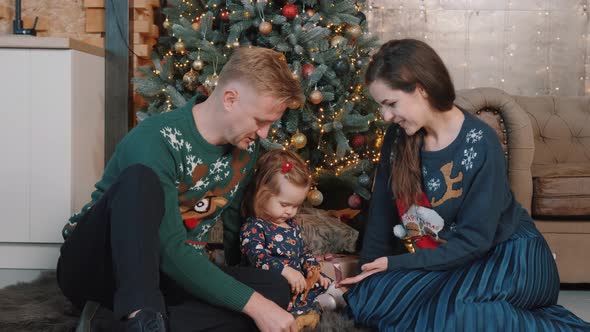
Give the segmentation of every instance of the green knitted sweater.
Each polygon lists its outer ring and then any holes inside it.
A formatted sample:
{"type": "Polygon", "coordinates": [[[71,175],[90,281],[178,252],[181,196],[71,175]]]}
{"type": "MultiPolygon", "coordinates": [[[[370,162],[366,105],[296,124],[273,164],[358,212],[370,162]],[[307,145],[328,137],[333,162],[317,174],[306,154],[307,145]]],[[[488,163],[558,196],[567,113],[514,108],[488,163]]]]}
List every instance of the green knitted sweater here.
{"type": "Polygon", "coordinates": [[[80,216],[91,208],[125,168],[135,164],[142,164],[151,168],[159,176],[165,197],[165,213],[159,229],[161,262],[160,269],[199,299],[240,312],[251,296],[254,290],[226,274],[209,260],[204,249],[210,228],[221,218],[224,226],[224,247],[228,264],[237,264],[240,258],[239,245],[239,231],[241,224],[239,209],[245,186],[250,179],[258,152],[258,143],[251,143],[247,150],[241,150],[231,145],[217,146],[209,144],[197,130],[192,111],[193,104],[204,101],[204,96],[198,95],[182,107],[170,112],[149,117],[128,133],[117,147],[91,197],[91,201],[78,213],[73,215],[63,230],[63,237],[67,238],[80,220],[80,216]]]}

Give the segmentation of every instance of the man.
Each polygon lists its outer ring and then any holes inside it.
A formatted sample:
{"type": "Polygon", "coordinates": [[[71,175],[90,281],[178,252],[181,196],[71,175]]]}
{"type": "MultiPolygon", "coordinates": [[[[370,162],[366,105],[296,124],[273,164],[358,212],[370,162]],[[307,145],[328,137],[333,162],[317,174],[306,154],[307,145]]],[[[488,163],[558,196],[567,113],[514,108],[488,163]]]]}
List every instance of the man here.
{"type": "Polygon", "coordinates": [[[241,48],[236,50],[219,75],[218,85],[208,98],[199,94],[178,110],[148,118],[126,135],[115,151],[88,204],[65,225],[63,232],[65,240],[58,263],[58,282],[63,293],[78,307],[83,307],[86,301],[95,301],[111,309],[129,331],[165,331],[166,320],[171,331],[204,330],[237,331],[259,329],[263,331],[289,331],[297,329],[293,317],[285,311],[289,298],[289,286],[280,275],[266,271],[236,267],[218,267],[208,260],[205,248],[209,230],[221,217],[224,225],[224,244],[226,260],[231,266],[240,260],[238,233],[241,223],[238,212],[244,188],[251,175],[258,151],[258,139],[266,137],[272,123],[281,118],[287,106],[301,104],[302,91],[281,53],[262,48],[241,48]]]}

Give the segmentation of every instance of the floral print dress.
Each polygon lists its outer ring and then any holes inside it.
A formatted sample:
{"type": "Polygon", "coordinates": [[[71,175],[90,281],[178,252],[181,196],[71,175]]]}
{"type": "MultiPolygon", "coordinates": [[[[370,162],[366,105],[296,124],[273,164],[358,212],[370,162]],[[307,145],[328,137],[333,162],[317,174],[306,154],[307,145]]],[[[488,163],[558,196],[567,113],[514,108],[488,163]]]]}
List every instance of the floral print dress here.
{"type": "MultiPolygon", "coordinates": [[[[301,233],[301,228],[294,219],[287,220],[288,228],[279,226],[269,221],[258,218],[248,218],[247,222],[242,226],[240,237],[242,254],[249,265],[265,270],[271,270],[281,273],[284,267],[288,266],[301,272],[305,278],[310,267],[320,265],[303,239],[301,233]]],[[[319,306],[314,303],[315,298],[326,290],[317,282],[310,291],[305,299],[302,298],[303,293],[299,294],[295,302],[291,301],[288,311],[296,316],[304,314],[312,310],[319,310],[319,306]]]]}

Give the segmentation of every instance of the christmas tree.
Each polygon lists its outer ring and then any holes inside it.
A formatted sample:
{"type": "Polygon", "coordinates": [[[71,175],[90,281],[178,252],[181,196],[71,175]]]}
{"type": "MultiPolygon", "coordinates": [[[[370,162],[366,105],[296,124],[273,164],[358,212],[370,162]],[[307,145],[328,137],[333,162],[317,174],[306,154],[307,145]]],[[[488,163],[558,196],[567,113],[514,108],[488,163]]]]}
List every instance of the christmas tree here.
{"type": "MultiPolygon", "coordinates": [[[[375,103],[365,97],[362,72],[369,60],[369,53],[376,45],[376,39],[366,36],[367,23],[360,4],[349,0],[298,0],[294,1],[240,0],[168,0],[169,6],[163,9],[166,19],[163,24],[168,33],[159,39],[152,55],[153,67],[141,68],[142,77],[134,79],[136,90],[146,101],[137,112],[138,120],[155,113],[164,112],[183,105],[197,91],[207,94],[215,88],[218,74],[236,47],[257,46],[271,48],[284,54],[294,75],[299,78],[306,95],[304,105],[291,105],[280,121],[274,123],[267,139],[261,140],[264,149],[287,148],[296,150],[308,163],[317,183],[327,182],[335,177],[347,183],[359,196],[350,196],[349,203],[354,208],[361,204],[360,198],[369,199],[372,172],[379,155],[383,126],[375,103]]],[[[317,206],[322,200],[320,191],[312,190],[308,199],[317,206]]]]}

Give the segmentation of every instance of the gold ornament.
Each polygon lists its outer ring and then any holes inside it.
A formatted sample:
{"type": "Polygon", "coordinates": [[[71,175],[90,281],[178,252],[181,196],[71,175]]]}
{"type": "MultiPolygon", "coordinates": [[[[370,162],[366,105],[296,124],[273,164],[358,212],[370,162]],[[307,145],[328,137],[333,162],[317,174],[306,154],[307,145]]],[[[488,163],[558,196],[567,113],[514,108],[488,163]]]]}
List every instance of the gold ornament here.
{"type": "Polygon", "coordinates": [[[335,35],[331,40],[330,44],[331,44],[332,47],[336,47],[343,46],[346,41],[346,40],[343,36],[339,35],[335,35]]]}
{"type": "Polygon", "coordinates": [[[291,143],[298,149],[302,149],[307,143],[307,137],[303,134],[299,132],[297,132],[297,133],[293,135],[291,139],[291,143]]]}
{"type": "Polygon", "coordinates": [[[170,23],[167,18],[162,24],[163,28],[168,29],[170,28],[170,23]]]}
{"type": "Polygon", "coordinates": [[[213,90],[214,90],[217,85],[218,81],[218,77],[219,78],[217,74],[213,74],[209,76],[208,76],[203,84],[203,85],[210,94],[213,90]]]}
{"type": "Polygon", "coordinates": [[[251,16],[250,12],[246,11],[245,11],[243,15],[244,15],[244,18],[249,19],[251,16]]]}
{"type": "Polygon", "coordinates": [[[195,90],[198,84],[198,75],[196,71],[191,70],[184,74],[183,79],[183,83],[185,84],[186,88],[192,91],[195,90]]]}
{"type": "Polygon", "coordinates": [[[292,110],[298,109],[301,105],[299,100],[297,99],[293,99],[289,102],[288,107],[290,109],[294,109],[292,110]]]}
{"type": "Polygon", "coordinates": [[[312,17],[316,14],[315,10],[314,10],[310,8],[306,10],[307,15],[311,18],[312,17]]]}
{"type": "Polygon", "coordinates": [[[346,31],[345,29],[347,35],[354,39],[358,38],[362,33],[362,30],[360,26],[356,24],[349,24],[348,26],[347,24],[346,31]]]}
{"type": "Polygon", "coordinates": [[[317,90],[313,90],[310,94],[308,98],[311,103],[316,105],[322,102],[323,98],[323,95],[321,91],[317,90]]]}
{"type": "Polygon", "coordinates": [[[197,59],[193,61],[192,66],[193,69],[197,71],[199,71],[204,68],[204,62],[199,58],[197,58],[197,59]]]}
{"type": "Polygon", "coordinates": [[[264,35],[267,35],[271,33],[272,31],[272,24],[268,22],[264,21],[262,21],[259,26],[259,32],[264,35]]]}
{"type": "Polygon", "coordinates": [[[300,76],[296,70],[292,72],[292,77],[296,80],[300,80],[300,76]]]}
{"type": "Polygon", "coordinates": [[[311,190],[310,190],[307,196],[307,200],[314,206],[316,206],[320,205],[323,201],[323,195],[319,190],[315,189],[311,190]]]}
{"type": "Polygon", "coordinates": [[[200,20],[198,20],[194,22],[193,21],[192,26],[193,30],[196,31],[200,29],[201,24],[200,20]]]}
{"type": "Polygon", "coordinates": [[[174,48],[176,52],[181,53],[183,53],[185,51],[186,47],[184,43],[185,42],[183,42],[179,40],[174,44],[174,48]]]}

